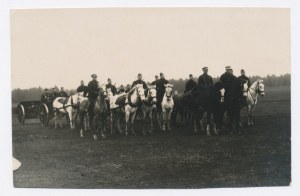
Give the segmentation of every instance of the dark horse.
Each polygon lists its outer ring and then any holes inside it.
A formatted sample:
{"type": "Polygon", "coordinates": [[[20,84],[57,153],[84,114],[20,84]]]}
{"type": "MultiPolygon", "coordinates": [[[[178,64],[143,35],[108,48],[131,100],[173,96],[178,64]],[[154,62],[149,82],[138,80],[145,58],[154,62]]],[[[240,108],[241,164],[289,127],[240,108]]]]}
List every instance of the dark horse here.
{"type": "Polygon", "coordinates": [[[210,123],[211,125],[210,117],[212,113],[214,117],[214,122],[216,125],[214,128],[216,134],[218,133],[218,129],[222,126],[221,110],[222,104],[224,101],[224,90],[222,82],[217,82],[213,88],[206,88],[201,86],[197,86],[193,88],[193,89],[182,96],[175,105],[175,107],[181,107],[177,109],[181,111],[183,107],[187,114],[189,111],[192,115],[192,120],[194,132],[197,132],[200,125],[201,120],[205,111],[207,112],[208,124],[207,130],[207,134],[210,135],[210,123]]]}
{"type": "Polygon", "coordinates": [[[226,89],[225,94],[224,100],[225,102],[225,107],[223,111],[222,118],[223,118],[224,113],[226,110],[229,118],[229,130],[231,134],[233,131],[233,123],[238,131],[239,127],[240,117],[240,109],[241,93],[243,90],[243,82],[240,80],[236,78],[232,83],[228,89],[226,89]]]}
{"type": "MultiPolygon", "coordinates": [[[[106,118],[108,107],[106,102],[104,92],[102,88],[99,89],[99,94],[96,100],[95,105],[93,109],[93,113],[94,113],[91,119],[87,120],[88,122],[89,120],[88,124],[92,125],[93,134],[94,140],[97,140],[97,136],[100,130],[102,138],[105,139],[106,123],[106,118]]],[[[81,129],[80,134],[82,138],[83,136],[83,131],[84,121],[86,117],[90,117],[92,115],[88,114],[88,109],[90,104],[88,99],[87,98],[81,102],[80,105],[79,109],[80,125],[81,129]]]]}

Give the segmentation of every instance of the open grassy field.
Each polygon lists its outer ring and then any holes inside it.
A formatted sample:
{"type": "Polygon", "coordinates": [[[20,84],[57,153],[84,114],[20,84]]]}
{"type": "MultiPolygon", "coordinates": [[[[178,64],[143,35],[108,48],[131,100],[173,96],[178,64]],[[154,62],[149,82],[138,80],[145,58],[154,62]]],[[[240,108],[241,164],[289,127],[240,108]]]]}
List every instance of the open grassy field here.
{"type": "MultiPolygon", "coordinates": [[[[157,130],[152,136],[143,136],[139,130],[141,122],[137,121],[136,129],[139,135],[126,137],[118,135],[109,136],[106,140],[93,141],[91,133],[86,133],[85,138],[79,138],[79,129],[71,130],[66,126],[62,129],[55,130],[52,119],[48,128],[41,127],[38,119],[25,121],[25,125],[19,125],[16,116],[13,115],[12,129],[13,139],[13,156],[22,162],[22,166],[14,172],[14,187],[84,188],[195,188],[228,187],[277,186],[289,186],[291,179],[291,111],[290,88],[266,88],[266,96],[258,99],[258,103],[254,116],[255,127],[243,127],[242,135],[234,134],[226,134],[208,137],[200,133],[192,133],[191,128],[185,126],[179,121],[177,127],[173,127],[173,132],[163,133],[157,130]]],[[[246,108],[241,112],[244,125],[246,121],[246,108]]]]}

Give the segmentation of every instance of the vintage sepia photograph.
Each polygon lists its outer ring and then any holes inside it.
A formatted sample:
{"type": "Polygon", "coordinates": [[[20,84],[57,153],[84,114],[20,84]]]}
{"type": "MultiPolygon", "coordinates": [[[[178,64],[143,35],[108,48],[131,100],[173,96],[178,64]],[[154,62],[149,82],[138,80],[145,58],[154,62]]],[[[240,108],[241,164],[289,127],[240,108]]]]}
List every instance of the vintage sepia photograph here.
{"type": "Polygon", "coordinates": [[[186,189],[264,187],[289,187],[292,181],[291,172],[291,21],[289,8],[219,7],[104,7],[94,8],[10,9],[11,80],[13,184],[15,188],[120,189],[186,189]]]}

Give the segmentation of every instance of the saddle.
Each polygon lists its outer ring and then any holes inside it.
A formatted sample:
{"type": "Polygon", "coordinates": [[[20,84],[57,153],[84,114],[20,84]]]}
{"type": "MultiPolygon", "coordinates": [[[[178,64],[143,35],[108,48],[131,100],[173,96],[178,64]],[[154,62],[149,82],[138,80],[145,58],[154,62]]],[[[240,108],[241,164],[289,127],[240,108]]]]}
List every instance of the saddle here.
{"type": "Polygon", "coordinates": [[[68,100],[67,98],[61,98],[57,100],[58,102],[64,105],[67,104],[68,100]]]}

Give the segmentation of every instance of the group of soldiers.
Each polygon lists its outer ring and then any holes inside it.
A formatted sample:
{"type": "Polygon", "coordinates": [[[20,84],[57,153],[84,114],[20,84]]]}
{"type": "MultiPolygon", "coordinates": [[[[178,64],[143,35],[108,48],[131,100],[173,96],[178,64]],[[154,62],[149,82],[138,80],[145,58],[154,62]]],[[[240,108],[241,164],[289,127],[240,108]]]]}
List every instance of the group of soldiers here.
{"type": "MultiPolygon", "coordinates": [[[[90,104],[90,112],[94,106],[97,98],[99,94],[99,90],[100,86],[96,74],[91,74],[92,80],[86,86],[83,80],[81,80],[81,85],[77,88],[77,92],[83,92],[83,96],[88,97],[90,104]]],[[[189,80],[186,82],[184,94],[185,93],[189,92],[198,85],[205,88],[211,88],[214,86],[212,77],[208,73],[208,67],[202,67],[203,74],[199,76],[198,80],[198,84],[195,82],[192,74],[189,75],[189,80]]],[[[250,82],[249,78],[245,74],[245,70],[241,69],[241,75],[238,77],[234,76],[233,70],[229,65],[224,68],[226,69],[225,73],[221,75],[220,80],[223,82],[225,90],[229,89],[233,81],[237,79],[243,80],[250,88],[250,82]]],[[[165,77],[163,73],[160,73],[159,76],[155,74],[155,80],[149,84],[156,86],[157,94],[157,110],[161,112],[161,104],[165,91],[165,84],[168,84],[169,82],[165,77]]],[[[146,82],[144,81],[141,73],[139,73],[136,80],[135,80],[130,87],[129,83],[125,88],[122,84],[118,90],[112,82],[112,78],[108,78],[106,88],[111,88],[113,95],[119,94],[125,92],[125,93],[129,92],[132,87],[138,84],[142,84],[145,90],[148,88],[146,82]]],[[[48,89],[45,89],[43,94],[41,100],[44,101],[51,99],[53,101],[57,97],[68,97],[67,93],[65,92],[63,86],[59,92],[53,87],[52,97],[48,89]]]]}
{"type": "MultiPolygon", "coordinates": [[[[190,91],[198,85],[199,86],[207,88],[212,88],[214,84],[213,83],[212,77],[209,75],[208,74],[208,67],[203,67],[202,70],[203,70],[203,74],[199,76],[198,80],[198,84],[194,81],[193,76],[192,74],[189,75],[189,79],[186,84],[185,89],[185,93],[190,91]]],[[[230,67],[232,66],[226,66],[225,68],[226,72],[221,75],[220,80],[221,81],[223,82],[225,90],[229,89],[233,81],[234,81],[237,79],[238,79],[246,83],[247,83],[248,87],[249,88],[251,84],[249,78],[246,76],[245,71],[243,68],[241,71],[241,75],[237,77],[233,74],[233,69],[230,67]]]]}
{"type": "Polygon", "coordinates": [[[61,87],[60,91],[59,91],[56,87],[52,88],[52,93],[48,88],[44,89],[44,91],[41,97],[41,101],[45,103],[52,103],[53,100],[57,97],[68,97],[68,94],[65,92],[64,87],[61,87]]]}

